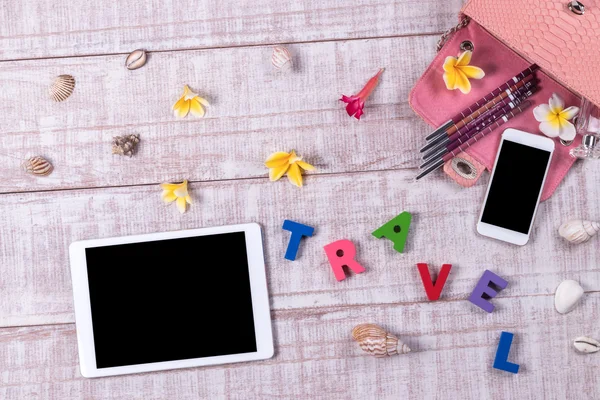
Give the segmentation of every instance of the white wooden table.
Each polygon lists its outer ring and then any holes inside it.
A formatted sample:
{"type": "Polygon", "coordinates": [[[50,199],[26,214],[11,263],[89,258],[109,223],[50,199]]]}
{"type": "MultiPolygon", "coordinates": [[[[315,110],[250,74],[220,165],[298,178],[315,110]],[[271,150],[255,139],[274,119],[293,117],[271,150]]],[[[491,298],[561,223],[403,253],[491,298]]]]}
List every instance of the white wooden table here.
{"type": "Polygon", "coordinates": [[[579,334],[599,338],[600,238],[581,246],[568,246],[556,233],[561,222],[574,216],[599,221],[600,167],[590,162],[577,164],[550,200],[541,206],[531,244],[521,248],[478,237],[474,230],[486,181],[470,189],[461,189],[440,173],[414,184],[416,150],[428,128],[407,106],[408,92],[433,57],[438,35],[455,23],[461,0],[425,0],[219,1],[179,2],[56,0],[52,2],[25,0],[0,4],[0,194],[0,399],[268,399],[272,398],[325,399],[591,399],[600,397],[600,355],[579,356],[570,345],[579,334]],[[89,380],[79,374],[67,248],[76,240],[229,224],[256,221],[263,226],[276,349],[276,356],[268,361],[89,380]],[[414,350],[410,355],[377,360],[363,354],[349,336],[353,325],[372,321],[399,335],[414,350]],[[270,152],[295,149],[318,168],[299,190],[285,180],[269,183],[263,163],[270,152]],[[367,273],[336,282],[321,246],[343,237],[354,241],[367,273]],[[496,311],[488,315],[465,300],[486,268],[509,280],[509,287],[494,300],[496,311]],[[389,241],[373,239],[370,232],[405,209],[415,215],[404,255],[394,252],[389,241]],[[186,83],[212,102],[207,118],[176,120],[169,109],[186,83]],[[380,66],[386,69],[361,121],[348,118],[338,97],[355,93],[380,66]],[[427,261],[432,269],[450,262],[454,267],[439,302],[427,301],[415,264],[427,261]],[[158,183],[190,179],[195,205],[184,215],[161,203],[158,183]],[[563,279],[578,279],[587,291],[582,304],[569,314],[560,316],[553,308],[553,291],[563,279]],[[285,218],[316,226],[316,236],[303,242],[299,259],[292,263],[283,259],[289,236],[280,228],[285,218]],[[509,359],[522,365],[517,376],[491,368],[501,330],[516,334],[509,359]],[[53,103],[46,94],[49,83],[58,74],[72,74],[77,80],[75,94],[64,103],[53,103]],[[111,155],[112,136],[138,132],[142,140],[139,153],[131,159],[111,155]],[[272,45],[286,42],[297,64],[293,74],[278,73],[269,65],[272,45]],[[52,160],[56,171],[45,179],[23,174],[19,164],[31,155],[42,155],[52,160]],[[151,51],[147,65],[133,72],[124,68],[125,55],[138,47],[151,51]]]}

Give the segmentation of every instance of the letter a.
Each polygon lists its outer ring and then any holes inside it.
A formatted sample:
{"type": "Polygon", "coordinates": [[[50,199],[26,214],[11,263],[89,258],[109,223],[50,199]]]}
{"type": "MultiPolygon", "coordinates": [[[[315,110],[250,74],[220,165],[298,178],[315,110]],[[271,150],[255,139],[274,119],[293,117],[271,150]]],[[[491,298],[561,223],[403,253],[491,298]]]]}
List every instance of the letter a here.
{"type": "Polygon", "coordinates": [[[348,267],[357,274],[364,272],[365,270],[354,258],[356,254],[356,249],[354,244],[349,240],[339,240],[326,245],[324,248],[335,276],[338,281],[343,281],[346,277],[343,267],[348,267]]]}
{"type": "Polygon", "coordinates": [[[401,253],[403,252],[412,218],[411,214],[407,212],[403,212],[373,232],[371,234],[377,238],[385,237],[394,243],[394,249],[401,253]]]}

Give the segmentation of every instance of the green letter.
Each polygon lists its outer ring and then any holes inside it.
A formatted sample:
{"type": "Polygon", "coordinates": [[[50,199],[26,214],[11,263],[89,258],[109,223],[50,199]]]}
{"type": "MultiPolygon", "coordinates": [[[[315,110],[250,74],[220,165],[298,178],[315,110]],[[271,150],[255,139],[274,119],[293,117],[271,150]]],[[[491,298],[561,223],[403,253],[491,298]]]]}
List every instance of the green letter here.
{"type": "Polygon", "coordinates": [[[376,238],[384,237],[390,240],[394,243],[394,249],[401,253],[403,252],[409,229],[412,217],[411,214],[405,211],[383,225],[372,233],[376,238]]]}

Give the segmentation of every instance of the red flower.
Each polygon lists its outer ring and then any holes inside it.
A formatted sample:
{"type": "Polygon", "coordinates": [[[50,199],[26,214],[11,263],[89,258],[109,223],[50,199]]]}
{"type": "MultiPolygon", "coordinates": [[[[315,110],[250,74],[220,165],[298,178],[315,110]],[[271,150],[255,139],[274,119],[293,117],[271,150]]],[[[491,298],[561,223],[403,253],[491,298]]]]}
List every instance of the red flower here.
{"type": "Polygon", "coordinates": [[[382,67],[376,75],[372,77],[358,94],[349,97],[344,95],[342,95],[341,101],[347,103],[346,110],[349,116],[353,116],[358,120],[362,115],[365,102],[377,85],[380,75],[384,70],[382,67]]]}

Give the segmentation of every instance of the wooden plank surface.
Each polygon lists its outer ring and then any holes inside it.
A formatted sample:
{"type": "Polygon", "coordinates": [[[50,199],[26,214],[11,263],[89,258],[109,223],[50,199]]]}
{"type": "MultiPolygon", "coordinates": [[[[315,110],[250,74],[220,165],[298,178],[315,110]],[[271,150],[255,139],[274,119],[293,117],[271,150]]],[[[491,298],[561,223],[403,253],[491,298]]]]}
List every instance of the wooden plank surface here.
{"type": "Polygon", "coordinates": [[[439,173],[417,184],[413,180],[417,158],[414,153],[427,127],[407,106],[408,92],[433,57],[438,34],[456,23],[460,0],[253,2],[103,2],[27,0],[0,5],[0,114],[4,117],[0,129],[0,399],[269,399],[273,398],[330,399],[599,399],[599,357],[575,354],[570,341],[581,334],[599,338],[600,262],[597,241],[578,246],[567,245],[556,233],[560,223],[572,218],[599,220],[600,168],[592,163],[577,163],[551,199],[541,206],[531,244],[519,248],[482,238],[474,230],[487,178],[471,189],[461,189],[439,173]],[[256,221],[263,227],[276,350],[275,358],[260,362],[87,380],[79,374],[67,245],[78,240],[256,221]],[[377,322],[403,338],[414,352],[382,361],[364,355],[350,338],[351,327],[361,322],[377,322]],[[306,178],[306,186],[299,190],[285,181],[269,183],[262,163],[269,152],[295,148],[319,169],[306,178]],[[336,282],[321,247],[343,237],[354,241],[366,273],[336,282]],[[509,286],[494,300],[497,310],[488,315],[465,300],[486,268],[508,279],[509,286]],[[395,253],[389,241],[376,239],[369,233],[405,209],[414,215],[405,254],[395,253]],[[186,83],[212,102],[206,119],[174,120],[169,109],[186,83]],[[379,67],[387,68],[360,122],[348,117],[338,99],[341,94],[355,94],[379,67]],[[190,179],[195,203],[185,216],[161,203],[158,182],[190,179]],[[415,264],[426,261],[434,271],[444,263],[454,264],[440,302],[428,303],[415,264]],[[564,278],[580,280],[586,292],[582,304],[566,316],[553,309],[553,291],[564,278]],[[290,235],[280,228],[285,218],[316,226],[316,235],[302,242],[297,262],[282,259],[290,235]],[[490,368],[502,329],[516,334],[509,360],[522,364],[517,376],[490,368]],[[64,104],[48,101],[47,88],[54,76],[67,73],[78,79],[75,94],[64,104]],[[112,136],[138,132],[143,137],[139,153],[131,159],[110,155],[112,136]],[[35,179],[19,170],[23,159],[36,154],[47,156],[57,168],[51,177],[35,179]],[[271,44],[285,42],[297,63],[292,74],[277,73],[270,65],[271,44]],[[148,64],[135,72],[123,68],[125,54],[136,48],[151,50],[148,64]]]}
{"type": "Polygon", "coordinates": [[[0,9],[1,20],[6,23],[0,24],[0,60],[24,59],[122,53],[126,54],[140,47],[152,51],[164,51],[199,48],[330,40],[337,39],[382,37],[423,34],[439,34],[456,23],[462,0],[444,0],[442,7],[437,0],[362,0],[351,2],[340,0],[300,1],[243,1],[231,0],[187,2],[169,0],[151,3],[130,0],[120,1],[101,0],[91,3],[85,0],[58,0],[51,2],[32,0],[5,3],[0,9]]]}
{"type": "MultiPolygon", "coordinates": [[[[600,172],[597,168],[586,169],[576,168],[567,178],[551,201],[542,204],[532,241],[526,247],[518,247],[479,237],[474,230],[485,185],[462,190],[441,176],[417,183],[413,182],[414,171],[410,170],[333,175],[307,176],[305,188],[298,189],[285,180],[272,184],[267,178],[193,184],[191,188],[195,203],[186,214],[180,215],[173,205],[166,206],[161,203],[158,185],[4,195],[0,208],[1,264],[3,268],[3,301],[0,305],[0,326],[73,322],[68,247],[71,242],[78,240],[250,222],[258,222],[263,226],[270,292],[273,309],[426,301],[415,263],[427,262],[437,269],[445,262],[456,265],[443,297],[453,299],[466,298],[486,267],[497,272],[510,281],[509,296],[548,294],[565,278],[579,279],[588,291],[600,290],[600,254],[587,245],[571,247],[558,236],[557,228],[566,218],[585,215],[591,209],[579,200],[582,190],[597,197],[600,172]],[[322,247],[343,237],[357,242],[360,260],[369,272],[340,283],[335,281],[322,247]],[[405,254],[397,254],[388,240],[376,240],[370,233],[404,209],[415,214],[405,254]],[[280,228],[284,219],[291,219],[317,227],[315,237],[303,241],[300,257],[293,263],[283,259],[289,235],[280,228]],[[569,205],[569,213],[563,213],[565,203],[569,205]]],[[[598,214],[589,214],[590,220],[598,219],[598,214]]]]}
{"type": "Polygon", "coordinates": [[[600,357],[576,354],[570,342],[581,334],[599,334],[597,319],[600,295],[586,295],[583,305],[567,315],[560,315],[552,307],[553,295],[496,299],[497,311],[489,315],[465,300],[436,303],[394,304],[275,311],[273,317],[277,352],[274,358],[267,361],[87,380],[79,375],[74,325],[0,329],[0,359],[3,363],[0,378],[0,397],[19,399],[78,399],[83,398],[125,400],[222,398],[239,399],[366,399],[436,399],[593,399],[600,382],[600,357]],[[355,324],[376,321],[400,336],[412,349],[411,353],[393,358],[379,359],[363,354],[349,334],[355,324]],[[520,373],[516,375],[491,369],[501,330],[508,330],[516,334],[508,360],[520,364],[520,373]]]}
{"type": "Polygon", "coordinates": [[[116,56],[1,63],[0,68],[6,83],[0,93],[0,110],[5,122],[0,128],[0,192],[10,192],[89,187],[101,187],[157,183],[179,178],[184,170],[188,179],[202,181],[267,176],[262,163],[271,152],[295,149],[316,165],[319,173],[389,169],[417,165],[416,148],[429,128],[412,112],[407,102],[409,90],[434,55],[436,37],[415,37],[292,45],[298,68],[289,75],[276,70],[270,65],[271,47],[259,47],[164,53],[156,54],[144,68],[132,72],[122,67],[123,56],[116,56]],[[188,118],[178,121],[170,109],[181,94],[185,83],[213,102],[205,119],[188,118]],[[356,93],[381,66],[386,68],[379,86],[370,99],[361,122],[348,117],[339,97],[356,93]],[[70,73],[77,79],[74,95],[62,104],[48,100],[47,87],[55,75],[70,73]],[[141,140],[139,153],[132,160],[111,154],[112,136],[139,133],[141,140]],[[53,174],[45,178],[29,177],[21,169],[19,164],[32,155],[46,156],[56,166],[53,174]],[[32,91],[41,100],[32,108],[30,96],[19,96],[26,91],[32,91]]]}

